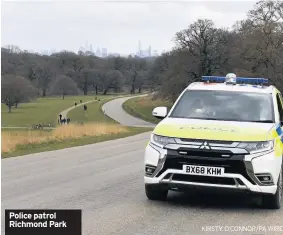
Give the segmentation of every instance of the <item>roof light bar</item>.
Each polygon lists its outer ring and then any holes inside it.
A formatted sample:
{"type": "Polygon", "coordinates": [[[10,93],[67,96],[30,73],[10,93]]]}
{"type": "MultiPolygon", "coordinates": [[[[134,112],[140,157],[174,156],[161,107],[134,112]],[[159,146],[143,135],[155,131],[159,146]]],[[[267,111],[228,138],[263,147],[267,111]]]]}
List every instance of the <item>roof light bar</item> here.
{"type": "Polygon", "coordinates": [[[264,78],[251,78],[237,77],[237,83],[255,84],[268,84],[269,80],[264,78]]]}
{"type": "MultiPolygon", "coordinates": [[[[250,78],[240,77],[236,77],[236,82],[234,83],[241,84],[268,84],[269,80],[264,78],[250,78]]],[[[215,76],[202,76],[202,81],[211,82],[219,82],[221,83],[228,82],[228,81],[227,77],[215,76]]],[[[229,82],[231,82],[232,81],[230,77],[229,82]]]]}
{"type": "Polygon", "coordinates": [[[212,76],[202,76],[202,80],[204,81],[211,82],[224,82],[226,81],[226,77],[212,76]]]}

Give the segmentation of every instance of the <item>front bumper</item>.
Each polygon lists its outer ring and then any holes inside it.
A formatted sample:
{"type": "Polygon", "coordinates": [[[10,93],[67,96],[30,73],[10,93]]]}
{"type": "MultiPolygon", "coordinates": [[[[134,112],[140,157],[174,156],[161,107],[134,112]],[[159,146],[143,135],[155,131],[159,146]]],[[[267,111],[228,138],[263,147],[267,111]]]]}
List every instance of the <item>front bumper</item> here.
{"type": "Polygon", "coordinates": [[[201,187],[207,187],[227,189],[260,193],[275,194],[277,187],[277,181],[281,166],[282,157],[275,156],[273,151],[272,151],[263,155],[235,155],[228,158],[221,158],[213,156],[199,157],[201,156],[188,156],[180,155],[178,151],[174,150],[163,149],[154,145],[148,144],[145,153],[145,168],[151,168],[153,172],[149,174],[145,171],[144,182],[146,184],[163,184],[172,189],[178,190],[179,187],[192,187],[196,186],[201,187]],[[223,175],[219,176],[204,176],[187,174],[183,169],[184,164],[203,166],[225,167],[225,171],[223,175]],[[267,173],[271,175],[273,183],[266,185],[261,183],[256,176],[262,173],[267,173]]]}

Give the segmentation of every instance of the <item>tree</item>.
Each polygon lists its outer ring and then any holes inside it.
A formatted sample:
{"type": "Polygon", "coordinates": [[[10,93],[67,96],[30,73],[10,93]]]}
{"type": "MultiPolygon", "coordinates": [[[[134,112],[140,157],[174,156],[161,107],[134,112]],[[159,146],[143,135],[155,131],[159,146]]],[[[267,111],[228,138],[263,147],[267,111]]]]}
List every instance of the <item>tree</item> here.
{"type": "Polygon", "coordinates": [[[124,62],[124,65],[122,70],[120,69],[122,72],[125,78],[125,81],[128,86],[130,86],[130,91],[133,95],[134,94],[137,87],[138,83],[140,84],[144,82],[138,80],[140,79],[144,79],[143,74],[145,74],[148,69],[148,65],[146,60],[142,58],[129,58],[128,60],[124,62]]]}
{"type": "Polygon", "coordinates": [[[207,20],[198,20],[192,24],[186,29],[176,33],[175,38],[176,45],[176,49],[180,49],[189,53],[192,57],[192,61],[193,65],[197,66],[197,71],[191,71],[194,75],[196,79],[204,75],[211,75],[221,67],[227,60],[227,56],[228,56],[226,52],[228,40],[227,39],[228,32],[226,30],[220,29],[215,28],[214,24],[211,20],[205,19],[207,20]]]}
{"type": "Polygon", "coordinates": [[[62,95],[62,99],[64,99],[66,95],[77,95],[79,92],[79,90],[76,83],[69,77],[65,75],[62,75],[58,76],[54,83],[52,87],[52,93],[56,95],[62,95]]]}
{"type": "Polygon", "coordinates": [[[116,88],[116,89],[120,87],[123,83],[124,79],[123,75],[120,71],[116,70],[109,70],[111,71],[107,71],[104,75],[101,76],[103,80],[102,81],[103,86],[104,88],[103,95],[106,95],[109,89],[112,88],[116,88]]]}
{"type": "Polygon", "coordinates": [[[254,8],[248,12],[248,17],[249,31],[246,31],[246,41],[253,41],[249,49],[245,48],[246,49],[244,54],[246,58],[253,61],[252,70],[256,75],[269,77],[278,87],[283,85],[281,80],[282,76],[283,50],[283,2],[267,0],[268,1],[260,1],[256,4],[254,8]]]}
{"type": "Polygon", "coordinates": [[[49,87],[50,84],[55,73],[51,66],[51,63],[46,61],[47,62],[43,64],[38,66],[35,71],[36,75],[37,82],[38,86],[42,91],[42,96],[44,97],[46,96],[46,92],[49,87]]]}
{"type": "Polygon", "coordinates": [[[23,77],[12,75],[3,75],[1,81],[1,102],[8,106],[9,112],[11,112],[11,110],[12,106],[16,106],[21,102],[27,102],[31,100],[36,97],[36,89],[32,86],[31,82],[23,77]]]}
{"type": "Polygon", "coordinates": [[[83,69],[80,74],[77,78],[77,82],[80,89],[81,88],[83,91],[85,96],[86,95],[88,94],[88,87],[92,85],[94,88],[95,86],[96,94],[98,93],[98,85],[102,82],[98,79],[100,78],[99,74],[100,75],[99,69],[83,69]]]}

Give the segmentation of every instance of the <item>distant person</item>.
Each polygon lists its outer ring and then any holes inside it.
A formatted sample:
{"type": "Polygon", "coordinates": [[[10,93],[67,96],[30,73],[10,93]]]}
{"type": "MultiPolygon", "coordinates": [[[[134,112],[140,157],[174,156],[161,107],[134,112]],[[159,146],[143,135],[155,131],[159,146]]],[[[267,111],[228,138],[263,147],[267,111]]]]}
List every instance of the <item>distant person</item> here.
{"type": "Polygon", "coordinates": [[[80,100],[80,103],[82,103],[82,100],[80,100]]]}
{"type": "Polygon", "coordinates": [[[62,120],[64,125],[66,122],[66,118],[65,118],[63,119],[62,120]]]}
{"type": "Polygon", "coordinates": [[[69,124],[71,120],[69,119],[71,118],[67,118],[67,124],[69,124]]]}
{"type": "Polygon", "coordinates": [[[59,117],[58,124],[62,124],[62,114],[60,114],[59,117]]]}
{"type": "Polygon", "coordinates": [[[87,106],[85,104],[84,106],[84,111],[88,110],[87,109],[87,106]]]}
{"type": "Polygon", "coordinates": [[[75,106],[77,106],[77,103],[75,101],[75,106]]]}

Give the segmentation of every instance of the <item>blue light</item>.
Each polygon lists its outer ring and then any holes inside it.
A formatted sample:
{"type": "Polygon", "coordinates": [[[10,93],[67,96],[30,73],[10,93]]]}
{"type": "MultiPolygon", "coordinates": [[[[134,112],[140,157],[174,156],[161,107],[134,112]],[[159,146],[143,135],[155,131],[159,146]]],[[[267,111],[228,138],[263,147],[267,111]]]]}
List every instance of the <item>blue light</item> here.
{"type": "Polygon", "coordinates": [[[266,84],[270,81],[268,79],[262,78],[251,78],[237,77],[237,83],[255,84],[266,84]]]}
{"type": "MultiPolygon", "coordinates": [[[[262,78],[253,78],[237,77],[236,79],[236,83],[239,84],[266,84],[270,81],[268,79],[262,78]]],[[[226,81],[226,77],[214,76],[202,76],[202,80],[208,82],[220,82],[224,83],[226,81]]]]}
{"type": "Polygon", "coordinates": [[[225,82],[226,78],[227,77],[212,76],[202,76],[202,80],[204,81],[215,82],[225,82]]]}

